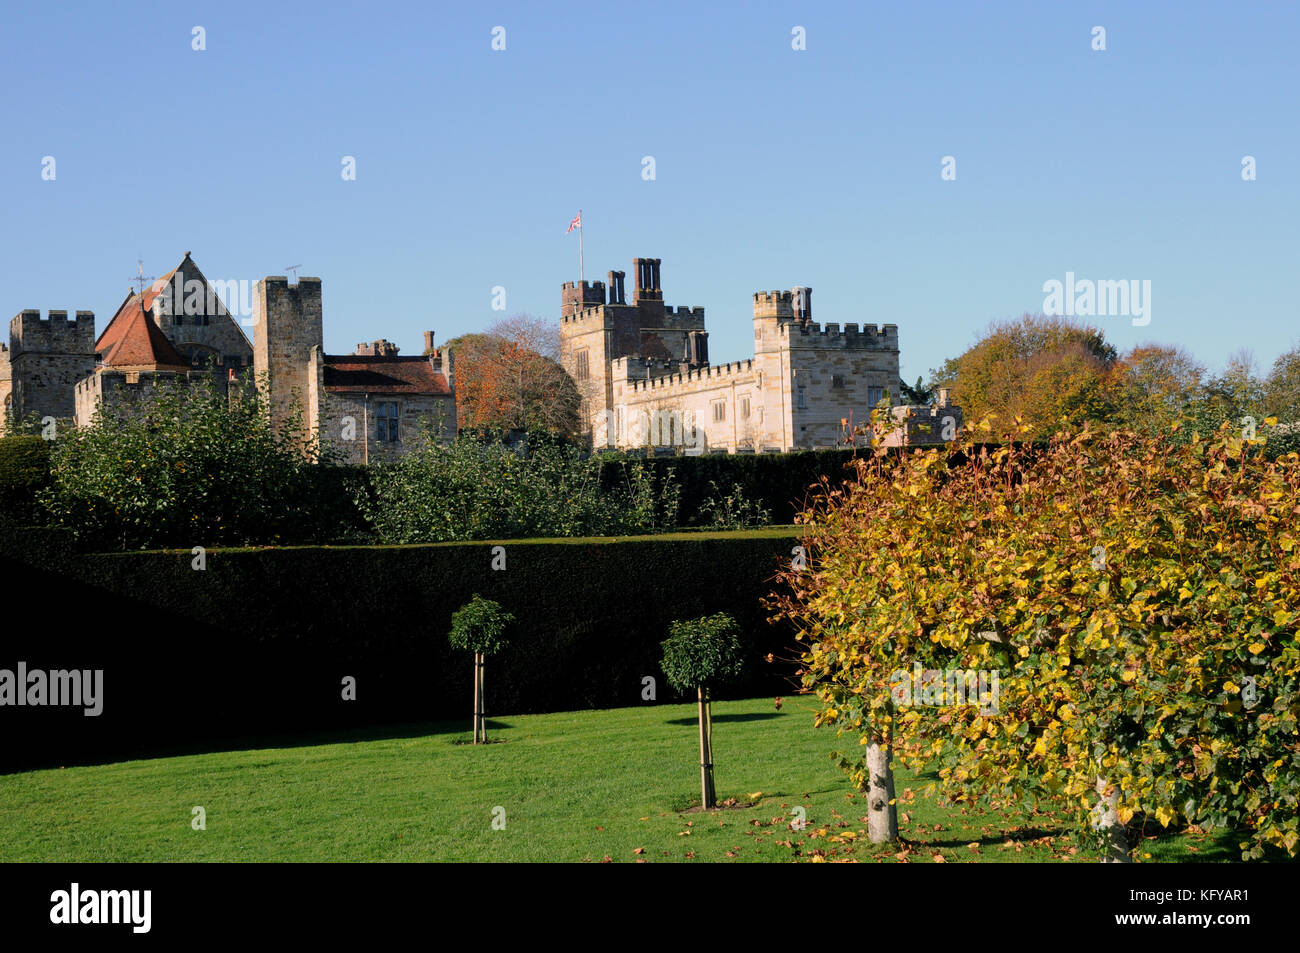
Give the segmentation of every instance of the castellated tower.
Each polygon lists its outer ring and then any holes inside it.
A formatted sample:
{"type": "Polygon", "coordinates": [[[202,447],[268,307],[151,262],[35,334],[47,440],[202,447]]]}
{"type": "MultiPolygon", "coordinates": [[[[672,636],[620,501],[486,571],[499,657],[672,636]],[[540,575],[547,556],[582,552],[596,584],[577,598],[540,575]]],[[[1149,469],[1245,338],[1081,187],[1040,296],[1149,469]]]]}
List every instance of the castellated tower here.
{"type": "Polygon", "coordinates": [[[899,346],[897,325],[817,323],[812,320],[811,288],[797,287],[788,291],[756,292],[753,297],[753,320],[755,339],[755,362],[765,407],[774,409],[780,416],[778,420],[767,419],[767,439],[773,445],[789,448],[831,446],[844,442],[847,426],[869,425],[872,408],[886,398],[892,406],[899,403],[899,346]]]}
{"type": "Polygon", "coordinates": [[[323,355],[323,320],[321,282],[319,278],[303,277],[291,285],[285,276],[271,276],[257,282],[254,292],[254,371],[259,389],[263,389],[273,423],[280,429],[296,411],[309,434],[315,432],[319,393],[319,358],[312,355],[323,355]]]}
{"type": "Polygon", "coordinates": [[[42,318],[38,310],[25,310],[12,319],[9,326],[10,340],[9,358],[12,392],[10,397],[15,417],[48,416],[63,419],[75,419],[75,385],[93,373],[96,361],[95,354],[94,313],[89,311],[76,311],[74,319],[69,319],[66,311],[50,311],[47,318],[42,318]]]}
{"type": "Polygon", "coordinates": [[[897,324],[816,324],[812,319],[812,289],[802,286],[753,294],[754,357],[723,364],[710,363],[704,308],[664,306],[659,259],[636,258],[631,303],[625,301],[622,272],[609,272],[608,282],[566,282],[562,289],[563,364],[580,387],[594,445],[671,452],[774,452],[869,442],[872,409],[883,401],[899,404],[899,348],[897,324]]]}

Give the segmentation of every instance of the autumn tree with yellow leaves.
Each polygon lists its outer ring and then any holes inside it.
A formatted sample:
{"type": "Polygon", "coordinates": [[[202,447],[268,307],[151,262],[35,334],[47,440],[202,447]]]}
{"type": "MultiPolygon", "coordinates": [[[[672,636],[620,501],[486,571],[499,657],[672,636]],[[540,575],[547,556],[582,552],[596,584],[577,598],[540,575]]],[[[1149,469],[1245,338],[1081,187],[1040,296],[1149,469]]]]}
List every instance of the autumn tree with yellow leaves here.
{"type": "Polygon", "coordinates": [[[1242,831],[1243,858],[1259,858],[1268,844],[1296,854],[1300,790],[1300,645],[1300,457],[1293,453],[1269,462],[1258,445],[1225,424],[1210,441],[1081,429],[1057,434],[1046,447],[1017,442],[977,445],[995,435],[985,420],[948,448],[894,455],[882,450],[857,462],[858,479],[824,493],[801,518],[808,564],[782,573],[773,614],[793,621],[804,644],[804,687],[820,701],[817,720],[857,744],[834,755],[868,796],[885,788],[891,758],[913,769],[937,769],[941,792],[954,800],[1006,804],[1028,800],[1073,812],[1080,837],[1114,859],[1127,857],[1124,826],[1138,819],[1163,827],[1184,823],[1242,831]],[[916,665],[926,672],[992,670],[999,674],[996,713],[973,704],[901,705],[891,683],[916,665]]]}

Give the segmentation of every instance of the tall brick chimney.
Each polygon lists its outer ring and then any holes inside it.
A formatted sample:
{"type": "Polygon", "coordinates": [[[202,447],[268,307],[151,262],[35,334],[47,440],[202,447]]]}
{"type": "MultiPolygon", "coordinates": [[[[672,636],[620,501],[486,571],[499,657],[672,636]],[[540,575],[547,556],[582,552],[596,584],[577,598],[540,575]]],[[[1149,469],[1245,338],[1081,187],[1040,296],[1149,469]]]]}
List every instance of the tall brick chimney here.
{"type": "Polygon", "coordinates": [[[610,271],[607,275],[607,284],[610,304],[626,304],[624,288],[625,273],[622,271],[610,271]]]}
{"type": "Polygon", "coordinates": [[[660,259],[636,258],[634,264],[636,275],[633,304],[643,300],[662,300],[662,291],[660,281],[660,259]]]}
{"type": "Polygon", "coordinates": [[[426,356],[435,352],[434,339],[435,331],[424,331],[424,350],[423,352],[426,356]]]}

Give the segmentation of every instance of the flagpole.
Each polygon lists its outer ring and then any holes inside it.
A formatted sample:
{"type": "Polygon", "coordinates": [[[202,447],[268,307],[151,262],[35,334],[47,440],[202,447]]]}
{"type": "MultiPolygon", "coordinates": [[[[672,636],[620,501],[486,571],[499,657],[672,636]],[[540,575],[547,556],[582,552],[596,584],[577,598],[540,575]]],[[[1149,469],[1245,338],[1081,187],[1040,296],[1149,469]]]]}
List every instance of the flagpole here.
{"type": "Polygon", "coordinates": [[[580,209],[578,214],[579,220],[579,224],[578,228],[579,232],[580,254],[580,284],[583,280],[584,275],[583,268],[583,228],[581,216],[582,214],[580,209]]]}

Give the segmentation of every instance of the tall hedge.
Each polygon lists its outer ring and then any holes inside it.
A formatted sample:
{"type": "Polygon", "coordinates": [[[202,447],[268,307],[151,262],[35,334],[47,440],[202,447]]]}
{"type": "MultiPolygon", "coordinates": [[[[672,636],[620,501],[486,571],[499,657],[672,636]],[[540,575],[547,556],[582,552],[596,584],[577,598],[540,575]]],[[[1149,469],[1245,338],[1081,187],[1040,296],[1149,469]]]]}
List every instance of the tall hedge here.
{"type": "Polygon", "coordinates": [[[0,437],[0,523],[20,525],[40,521],[43,510],[37,500],[37,494],[49,484],[51,468],[49,442],[38,436],[16,435],[0,437]]]}
{"type": "Polygon", "coordinates": [[[86,554],[64,564],[77,581],[46,572],[22,588],[41,604],[42,625],[7,628],[0,636],[0,658],[56,667],[104,667],[108,700],[102,717],[31,722],[36,734],[23,741],[28,757],[49,762],[85,745],[99,757],[111,750],[155,750],[169,742],[193,743],[244,734],[462,717],[466,701],[465,662],[446,641],[453,613],[476,593],[498,602],[517,618],[510,650],[494,662],[490,715],[644,705],[645,677],[656,678],[658,703],[676,697],[660,676],[660,644],[673,619],[726,612],[738,620],[750,666],[750,678],[732,687],[736,695],[789,692],[794,672],[762,661],[769,652],[786,659],[794,652],[788,628],[770,625],[759,602],[794,544],[793,536],[748,533],[642,538],[622,541],[504,542],[504,567],[492,543],[367,547],[209,550],[201,571],[189,551],[86,554]],[[343,677],[356,678],[356,701],[341,699],[343,677]],[[40,734],[51,723],[65,726],[51,739],[40,734]]]}

